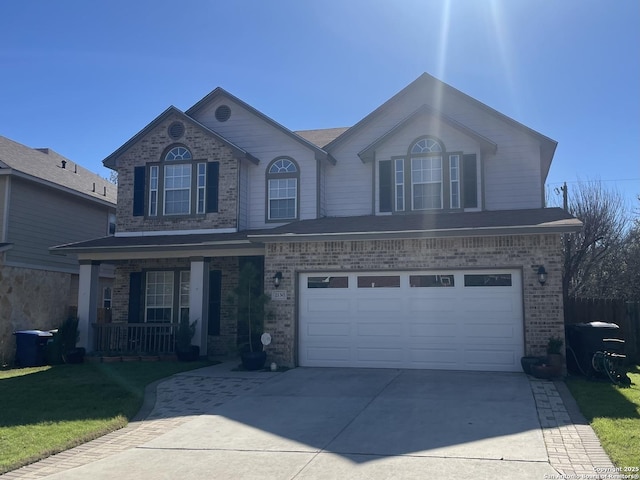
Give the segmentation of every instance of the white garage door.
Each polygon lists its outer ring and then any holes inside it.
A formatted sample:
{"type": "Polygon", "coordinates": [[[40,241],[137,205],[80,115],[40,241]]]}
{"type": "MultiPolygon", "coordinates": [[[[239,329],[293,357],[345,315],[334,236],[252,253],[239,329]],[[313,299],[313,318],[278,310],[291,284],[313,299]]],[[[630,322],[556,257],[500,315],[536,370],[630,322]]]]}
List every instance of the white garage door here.
{"type": "Polygon", "coordinates": [[[520,371],[519,361],[524,352],[521,273],[517,270],[472,271],[360,272],[309,273],[300,275],[299,350],[299,365],[304,366],[411,368],[461,370],[520,371]]]}

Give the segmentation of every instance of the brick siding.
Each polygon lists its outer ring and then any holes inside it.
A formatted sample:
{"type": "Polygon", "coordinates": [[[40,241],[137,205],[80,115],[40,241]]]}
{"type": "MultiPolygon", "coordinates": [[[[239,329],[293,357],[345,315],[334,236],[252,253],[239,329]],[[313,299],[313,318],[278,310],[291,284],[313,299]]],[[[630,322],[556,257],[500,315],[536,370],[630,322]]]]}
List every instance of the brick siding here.
{"type": "MultiPolygon", "coordinates": [[[[233,157],[231,149],[216,140],[205,130],[194,126],[177,115],[170,115],[122,155],[118,159],[118,187],[117,232],[179,230],[225,228],[237,228],[238,168],[238,160],[233,157]],[[190,149],[195,162],[216,161],[220,162],[219,179],[218,212],[196,215],[162,216],[162,206],[158,205],[158,217],[147,217],[148,205],[145,210],[145,216],[133,216],[133,197],[134,167],[159,162],[168,147],[176,143],[181,144],[190,149]],[[175,121],[181,121],[185,126],[185,134],[177,141],[168,136],[167,128],[175,121]]],[[[148,201],[147,194],[144,201],[148,201]]]]}
{"type": "Polygon", "coordinates": [[[280,289],[288,292],[287,301],[272,302],[271,307],[275,314],[273,319],[266,322],[265,330],[272,334],[272,343],[268,349],[269,358],[283,365],[294,366],[297,360],[297,306],[293,292],[297,292],[297,273],[307,271],[358,271],[396,269],[449,269],[488,268],[517,268],[522,270],[525,350],[525,355],[539,355],[544,354],[548,338],[553,335],[564,338],[562,293],[561,286],[561,244],[559,235],[525,235],[511,236],[367,241],[340,241],[293,243],[274,243],[266,245],[265,268],[265,285],[271,285],[273,275],[278,271],[284,273],[280,289]],[[544,264],[549,278],[544,286],[540,285],[537,278],[537,267],[544,264]]]}

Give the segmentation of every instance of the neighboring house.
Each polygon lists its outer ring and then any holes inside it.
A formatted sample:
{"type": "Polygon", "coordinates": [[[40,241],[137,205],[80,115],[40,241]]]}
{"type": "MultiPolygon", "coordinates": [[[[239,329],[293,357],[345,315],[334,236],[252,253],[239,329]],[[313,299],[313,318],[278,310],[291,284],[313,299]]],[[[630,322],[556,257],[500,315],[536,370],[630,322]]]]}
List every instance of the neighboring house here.
{"type": "MultiPolygon", "coordinates": [[[[60,255],[50,255],[49,250],[51,245],[71,242],[113,234],[115,226],[116,186],[49,149],[32,149],[0,135],[0,364],[12,362],[15,345],[14,331],[26,329],[51,329],[57,327],[70,313],[70,307],[77,306],[77,299],[79,267],[76,259],[60,255]]],[[[108,287],[113,279],[113,269],[103,268],[99,295],[110,294],[108,287]]]]}
{"type": "MultiPolygon", "coordinates": [[[[351,128],[293,132],[219,87],[185,112],[171,106],[103,162],[119,173],[117,231],[114,236],[53,249],[78,255],[81,265],[81,285],[92,285],[101,261],[116,264],[112,319],[131,326],[176,323],[183,314],[198,323],[194,341],[205,355],[225,353],[236,341],[237,321],[226,300],[245,261],[263,267],[265,292],[272,296],[272,315],[264,327],[274,340],[268,348],[269,359],[283,365],[421,368],[516,371],[523,354],[542,354],[550,335],[564,337],[561,283],[561,234],[579,230],[581,223],[560,209],[544,209],[544,185],[557,143],[428,75],[424,74],[351,128]],[[538,282],[541,266],[547,271],[546,285],[538,282]]],[[[81,290],[80,318],[82,343],[92,349],[95,293],[81,290]]]]}

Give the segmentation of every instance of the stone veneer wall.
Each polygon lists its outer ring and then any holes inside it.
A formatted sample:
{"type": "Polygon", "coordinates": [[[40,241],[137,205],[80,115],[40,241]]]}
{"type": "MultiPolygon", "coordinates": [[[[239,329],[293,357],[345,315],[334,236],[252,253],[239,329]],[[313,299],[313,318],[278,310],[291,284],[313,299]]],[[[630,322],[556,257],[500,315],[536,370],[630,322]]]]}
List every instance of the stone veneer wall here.
{"type": "Polygon", "coordinates": [[[238,160],[233,158],[231,149],[213,138],[210,133],[187,122],[179,115],[170,115],[142,138],[118,159],[118,185],[117,232],[165,230],[182,230],[212,228],[237,228],[238,172],[238,160]],[[216,161],[220,162],[219,179],[218,212],[197,215],[161,216],[162,206],[158,205],[159,216],[155,217],[148,217],[147,194],[145,198],[145,216],[133,216],[134,167],[153,163],[162,167],[161,158],[167,148],[174,144],[181,144],[190,149],[195,162],[216,161]],[[177,141],[168,136],[167,128],[177,120],[185,125],[185,134],[177,141]]]}
{"type": "Polygon", "coordinates": [[[273,243],[266,246],[265,265],[265,285],[271,285],[273,275],[278,271],[282,271],[284,277],[279,288],[288,292],[287,300],[270,302],[276,318],[267,322],[265,330],[272,334],[272,345],[268,348],[269,360],[291,367],[297,364],[297,310],[296,297],[298,293],[297,273],[312,271],[357,271],[399,269],[427,269],[522,268],[524,315],[525,355],[544,355],[548,338],[553,335],[564,338],[563,307],[561,280],[561,239],[559,235],[524,235],[517,236],[359,241],[345,241],[273,243]],[[544,286],[540,286],[537,277],[537,267],[544,264],[549,278],[544,286]]]}
{"type": "MultiPolygon", "coordinates": [[[[208,349],[209,355],[226,355],[232,352],[235,348],[237,332],[237,323],[234,309],[227,300],[228,293],[238,285],[238,257],[215,257],[210,259],[210,270],[220,270],[222,278],[221,292],[221,322],[220,335],[208,335],[208,349]]],[[[129,273],[157,269],[181,269],[188,270],[191,262],[186,258],[180,259],[159,259],[135,260],[119,263],[116,267],[115,279],[113,288],[112,317],[113,322],[128,322],[129,288],[129,273]]]]}
{"type": "Polygon", "coordinates": [[[6,266],[0,266],[0,366],[13,363],[15,354],[15,339],[13,332],[19,330],[48,330],[56,328],[66,319],[69,311],[69,299],[71,295],[71,274],[65,273],[6,266]]]}

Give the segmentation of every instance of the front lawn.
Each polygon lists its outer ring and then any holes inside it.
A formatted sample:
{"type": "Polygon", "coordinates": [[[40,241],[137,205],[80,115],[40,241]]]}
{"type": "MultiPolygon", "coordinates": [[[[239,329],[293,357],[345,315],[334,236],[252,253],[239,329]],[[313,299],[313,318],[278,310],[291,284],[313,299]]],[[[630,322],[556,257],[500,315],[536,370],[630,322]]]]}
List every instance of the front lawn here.
{"type": "Polygon", "coordinates": [[[63,365],[7,370],[0,370],[0,474],[80,444],[125,426],[141,407],[146,385],[179,372],[210,365],[210,362],[128,362],[124,363],[87,363],[79,365],[63,365]]]}
{"type": "Polygon", "coordinates": [[[629,373],[632,383],[631,388],[621,388],[604,381],[589,381],[581,377],[572,377],[567,382],[568,387],[576,400],[582,413],[592,426],[605,450],[616,466],[621,467],[640,467],[640,370],[636,367],[629,373]]]}

